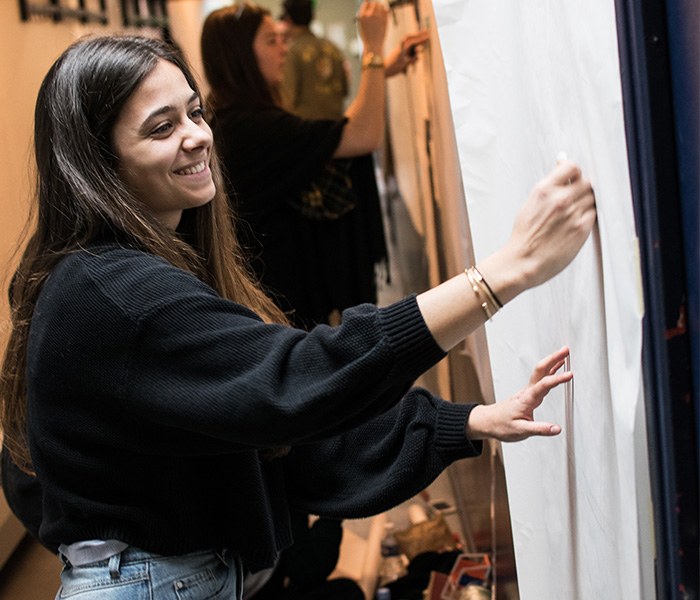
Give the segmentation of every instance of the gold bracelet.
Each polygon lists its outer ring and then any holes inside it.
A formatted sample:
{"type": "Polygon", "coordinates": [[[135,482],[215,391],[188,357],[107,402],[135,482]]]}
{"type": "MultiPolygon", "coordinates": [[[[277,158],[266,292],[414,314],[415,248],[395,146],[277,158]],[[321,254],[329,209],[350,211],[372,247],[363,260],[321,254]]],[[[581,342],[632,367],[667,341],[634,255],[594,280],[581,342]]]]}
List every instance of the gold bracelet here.
{"type": "Polygon", "coordinates": [[[500,307],[496,299],[486,284],[482,275],[473,267],[465,269],[465,273],[469,282],[470,286],[476,295],[480,305],[486,316],[489,321],[498,311],[500,307]],[[483,296],[484,301],[481,300],[483,296]]]}
{"type": "Polygon", "coordinates": [[[484,278],[476,266],[472,266],[471,268],[477,281],[484,286],[487,293],[497,307],[499,309],[503,308],[503,305],[484,278]]]}
{"type": "Polygon", "coordinates": [[[472,266],[469,271],[474,282],[479,288],[484,297],[488,300],[492,309],[492,316],[503,306],[493,294],[490,287],[488,285],[481,274],[475,266],[472,266]]]}
{"type": "Polygon", "coordinates": [[[363,70],[370,69],[383,69],[385,66],[384,62],[384,58],[379,54],[372,52],[368,52],[363,55],[362,62],[361,66],[363,70]]]}
{"type": "Polygon", "coordinates": [[[486,316],[487,320],[491,319],[495,313],[489,309],[489,305],[487,301],[482,302],[481,297],[481,293],[480,288],[473,276],[470,270],[466,269],[465,273],[474,292],[480,305],[486,316]]]}

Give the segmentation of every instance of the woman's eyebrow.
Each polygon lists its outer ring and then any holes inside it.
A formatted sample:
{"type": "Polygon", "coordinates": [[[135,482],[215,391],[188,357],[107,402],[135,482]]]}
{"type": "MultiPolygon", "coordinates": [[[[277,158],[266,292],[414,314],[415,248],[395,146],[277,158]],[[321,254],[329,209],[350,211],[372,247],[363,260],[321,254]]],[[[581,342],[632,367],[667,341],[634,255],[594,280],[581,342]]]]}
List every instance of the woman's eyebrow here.
{"type": "MultiPolygon", "coordinates": [[[[144,119],[141,129],[145,129],[151,121],[155,118],[173,111],[175,108],[171,105],[165,105],[153,111],[144,119]]],[[[188,105],[195,101],[199,99],[199,94],[196,92],[194,92],[187,101],[188,105]]]]}

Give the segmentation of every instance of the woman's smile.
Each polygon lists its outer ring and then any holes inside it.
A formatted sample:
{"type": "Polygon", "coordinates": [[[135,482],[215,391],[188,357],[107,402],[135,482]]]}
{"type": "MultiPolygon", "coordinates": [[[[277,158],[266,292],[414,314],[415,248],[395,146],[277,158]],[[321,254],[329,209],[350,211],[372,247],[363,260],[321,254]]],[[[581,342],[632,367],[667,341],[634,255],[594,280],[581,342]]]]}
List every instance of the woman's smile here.
{"type": "Polygon", "coordinates": [[[205,120],[200,100],[178,67],[161,59],[158,64],[139,86],[120,113],[113,131],[114,148],[119,159],[119,172],[126,186],[168,226],[174,229],[179,222],[183,210],[207,204],[216,192],[209,164],[213,140],[211,131],[205,120]]]}

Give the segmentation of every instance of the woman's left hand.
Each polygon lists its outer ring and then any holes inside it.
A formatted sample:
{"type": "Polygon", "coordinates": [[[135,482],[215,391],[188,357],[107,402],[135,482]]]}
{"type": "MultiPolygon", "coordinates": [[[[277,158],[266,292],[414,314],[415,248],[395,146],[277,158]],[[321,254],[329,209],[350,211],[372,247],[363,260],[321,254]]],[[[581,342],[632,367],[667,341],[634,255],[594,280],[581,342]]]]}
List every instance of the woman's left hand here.
{"type": "Polygon", "coordinates": [[[539,361],[532,374],[528,386],[507,400],[493,404],[476,406],[470,413],[466,427],[467,435],[471,440],[493,438],[506,442],[514,442],[523,440],[533,436],[555,436],[561,432],[561,426],[551,423],[534,421],[534,410],[540,406],[548,392],[560,384],[570,381],[574,377],[571,371],[556,373],[565,363],[566,358],[569,354],[569,349],[565,347],[539,361]]]}
{"type": "Polygon", "coordinates": [[[405,36],[400,44],[385,56],[385,76],[390,77],[400,73],[405,73],[406,69],[417,61],[421,49],[429,42],[430,34],[428,30],[422,30],[415,33],[405,36]]]}

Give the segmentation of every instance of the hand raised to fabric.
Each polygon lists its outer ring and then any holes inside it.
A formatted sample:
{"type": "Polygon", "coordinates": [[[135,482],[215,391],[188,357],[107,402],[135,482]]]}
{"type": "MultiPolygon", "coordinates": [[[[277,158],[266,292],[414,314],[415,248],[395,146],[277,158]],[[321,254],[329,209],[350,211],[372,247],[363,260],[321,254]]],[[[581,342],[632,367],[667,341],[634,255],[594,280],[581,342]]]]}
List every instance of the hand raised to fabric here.
{"type": "Polygon", "coordinates": [[[365,1],[360,5],[357,15],[358,29],[363,42],[364,49],[367,51],[376,52],[381,54],[386,33],[388,18],[388,10],[382,3],[365,1]]]}
{"type": "Polygon", "coordinates": [[[570,381],[573,377],[573,372],[556,373],[564,364],[569,352],[569,348],[565,347],[542,359],[535,368],[527,386],[509,399],[490,405],[480,405],[474,408],[470,414],[466,427],[467,435],[470,439],[494,438],[506,442],[514,442],[523,440],[533,436],[555,436],[561,432],[561,426],[552,423],[535,421],[534,410],[539,407],[550,390],[563,383],[570,381]]]}
{"type": "Polygon", "coordinates": [[[572,261],[589,235],[596,219],[595,200],[590,182],[583,176],[578,166],[568,161],[560,161],[556,167],[536,185],[516,217],[511,236],[507,246],[515,249],[515,254],[527,265],[526,270],[529,276],[527,284],[529,288],[545,282],[558,273],[572,261]]]}
{"type": "MultiPolygon", "coordinates": [[[[489,290],[498,300],[499,307],[506,304],[522,292],[545,282],[565,268],[577,254],[592,231],[596,217],[595,200],[591,184],[581,173],[579,167],[569,161],[562,161],[536,185],[517,215],[510,238],[505,245],[478,263],[481,278],[488,283],[489,290]]],[[[483,323],[483,299],[472,292],[467,276],[461,274],[419,295],[418,302],[423,316],[437,343],[446,351],[462,341],[465,336],[483,323]]]]}
{"type": "Polygon", "coordinates": [[[385,77],[391,77],[401,73],[405,73],[408,67],[416,62],[423,47],[429,42],[430,34],[428,30],[421,30],[417,32],[407,35],[402,39],[401,43],[388,53],[385,59],[385,77]]]}

